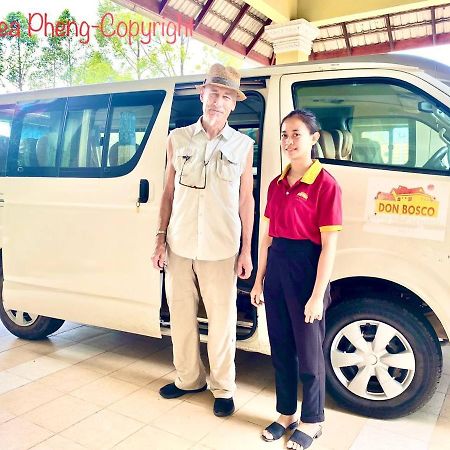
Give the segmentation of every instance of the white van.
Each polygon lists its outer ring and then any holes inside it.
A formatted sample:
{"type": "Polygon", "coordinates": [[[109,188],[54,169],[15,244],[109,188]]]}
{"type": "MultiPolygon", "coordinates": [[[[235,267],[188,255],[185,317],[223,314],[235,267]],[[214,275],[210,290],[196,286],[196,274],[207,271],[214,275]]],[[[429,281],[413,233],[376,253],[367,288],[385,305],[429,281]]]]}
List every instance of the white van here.
{"type": "MultiPolygon", "coordinates": [[[[415,66],[380,62],[368,62],[319,62],[257,69],[244,73],[242,84],[248,98],[230,115],[230,125],[254,138],[254,192],[256,207],[252,252],[255,265],[268,183],[285,166],[279,144],[279,119],[296,107],[307,108],[316,113],[323,127],[318,157],[343,187],[344,221],[332,283],[333,303],[327,314],[328,331],[325,346],[329,390],[341,405],[368,416],[388,418],[405,415],[421,407],[432,396],[440,377],[442,365],[441,345],[450,336],[450,170],[450,88],[415,66]]],[[[0,96],[0,233],[3,294],[0,310],[1,320],[14,335],[28,339],[40,339],[54,332],[67,320],[157,337],[170,333],[170,319],[164,293],[163,275],[152,268],[151,259],[166,162],[165,146],[168,130],[194,122],[202,112],[195,86],[203,78],[194,76],[48,90],[0,96]]],[[[254,279],[238,281],[238,347],[250,351],[270,353],[264,309],[254,310],[248,297],[254,279]]],[[[199,310],[199,326],[205,340],[208,325],[203,311],[199,310]]]]}

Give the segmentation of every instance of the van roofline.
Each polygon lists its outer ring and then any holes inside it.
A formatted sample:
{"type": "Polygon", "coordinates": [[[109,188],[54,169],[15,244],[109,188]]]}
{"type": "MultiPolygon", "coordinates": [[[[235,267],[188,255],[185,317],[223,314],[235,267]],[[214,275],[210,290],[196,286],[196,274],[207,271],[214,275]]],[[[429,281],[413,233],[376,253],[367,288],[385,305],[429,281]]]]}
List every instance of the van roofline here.
{"type": "MultiPolygon", "coordinates": [[[[362,56],[334,59],[310,61],[275,66],[246,69],[241,72],[242,78],[266,78],[272,75],[319,72],[335,70],[350,70],[375,68],[382,69],[393,69],[411,72],[423,72],[450,87],[450,67],[440,63],[424,58],[410,55],[388,54],[380,55],[362,56]]],[[[175,84],[190,84],[201,83],[206,74],[196,74],[194,75],[179,76],[107,83],[92,84],[68,87],[62,87],[38,90],[1,94],[0,99],[1,104],[15,103],[37,97],[48,98],[72,95],[76,96],[97,93],[136,91],[148,89],[148,82],[153,81],[156,85],[170,79],[175,84]]]]}

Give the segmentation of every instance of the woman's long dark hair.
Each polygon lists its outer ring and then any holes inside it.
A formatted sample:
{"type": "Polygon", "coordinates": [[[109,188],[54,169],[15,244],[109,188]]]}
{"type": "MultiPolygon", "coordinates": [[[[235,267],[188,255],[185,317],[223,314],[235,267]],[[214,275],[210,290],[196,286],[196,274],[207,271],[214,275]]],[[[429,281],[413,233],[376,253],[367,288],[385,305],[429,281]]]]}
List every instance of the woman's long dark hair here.
{"type": "MultiPolygon", "coordinates": [[[[296,118],[302,121],[308,129],[311,134],[313,134],[316,132],[320,132],[321,128],[320,124],[317,118],[314,113],[308,110],[304,109],[295,109],[285,116],[282,120],[280,126],[280,134],[282,127],[283,123],[288,119],[292,118],[296,118]]],[[[318,158],[319,154],[317,144],[314,144],[311,150],[311,158],[318,158]]]]}

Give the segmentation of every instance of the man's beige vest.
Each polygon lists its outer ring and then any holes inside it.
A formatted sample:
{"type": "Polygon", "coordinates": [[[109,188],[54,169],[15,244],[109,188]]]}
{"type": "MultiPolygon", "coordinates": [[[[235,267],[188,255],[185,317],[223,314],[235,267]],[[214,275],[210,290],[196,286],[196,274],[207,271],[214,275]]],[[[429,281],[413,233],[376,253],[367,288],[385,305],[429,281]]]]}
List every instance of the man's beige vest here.
{"type": "Polygon", "coordinates": [[[173,252],[182,257],[201,260],[222,260],[237,254],[239,250],[241,231],[241,223],[239,213],[240,178],[245,168],[248,152],[253,149],[253,140],[247,136],[234,130],[227,124],[216,138],[209,141],[200,120],[189,126],[173,130],[170,134],[173,151],[173,164],[176,170],[174,200],[167,235],[167,242],[173,252]]]}

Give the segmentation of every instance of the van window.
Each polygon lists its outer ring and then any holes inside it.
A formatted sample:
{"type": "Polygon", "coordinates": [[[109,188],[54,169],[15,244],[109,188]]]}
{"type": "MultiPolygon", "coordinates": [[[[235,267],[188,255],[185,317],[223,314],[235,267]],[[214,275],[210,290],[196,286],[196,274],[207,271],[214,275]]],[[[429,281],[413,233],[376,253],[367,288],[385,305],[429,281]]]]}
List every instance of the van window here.
{"type": "Polygon", "coordinates": [[[69,98],[67,115],[63,133],[61,163],[60,168],[100,168],[102,160],[102,144],[105,134],[109,99],[109,95],[69,98]]]}
{"type": "Polygon", "coordinates": [[[146,129],[145,125],[153,113],[153,105],[145,105],[134,107],[127,106],[114,108],[112,119],[112,123],[109,144],[109,150],[107,166],[116,166],[121,165],[127,162],[132,158],[143,139],[146,129]],[[138,121],[141,126],[136,126],[138,121]]]}
{"type": "Polygon", "coordinates": [[[260,129],[258,124],[258,127],[239,127],[238,129],[241,133],[245,134],[254,140],[253,149],[253,165],[252,169],[254,178],[258,175],[258,169],[260,166],[260,160],[259,162],[260,156],[259,152],[260,134],[260,129]]]}
{"type": "Polygon", "coordinates": [[[146,92],[142,92],[114,94],[112,97],[108,135],[108,151],[104,159],[105,173],[109,176],[119,175],[128,172],[138,161],[147,141],[157,116],[165,95],[163,91],[150,91],[146,92]]]}
{"type": "MultiPolygon", "coordinates": [[[[165,90],[132,92],[62,98],[19,105],[19,111],[14,118],[11,133],[14,144],[10,149],[7,166],[7,175],[12,176],[104,177],[114,177],[123,175],[131,171],[139,160],[157,117],[165,96],[165,90]]],[[[2,124],[2,116],[0,112],[0,163],[1,161],[1,138],[3,128],[8,133],[8,127],[2,124]]]]}
{"type": "Polygon", "coordinates": [[[393,166],[399,169],[421,171],[438,171],[449,172],[448,143],[450,139],[450,116],[449,112],[412,86],[408,86],[396,80],[380,79],[370,80],[332,80],[324,82],[306,82],[296,83],[293,88],[295,106],[312,110],[317,115],[322,127],[322,134],[319,143],[324,158],[342,160],[369,166],[393,166]]]}
{"type": "Polygon", "coordinates": [[[0,176],[5,176],[7,157],[9,144],[11,132],[12,123],[15,109],[14,105],[1,105],[0,108],[0,176]]]}
{"type": "Polygon", "coordinates": [[[19,110],[17,116],[14,121],[14,128],[19,144],[15,170],[16,174],[21,174],[26,175],[39,169],[42,174],[56,173],[56,158],[57,148],[61,125],[65,107],[66,99],[57,99],[49,101],[41,101],[30,104],[19,105],[19,110]]]}

